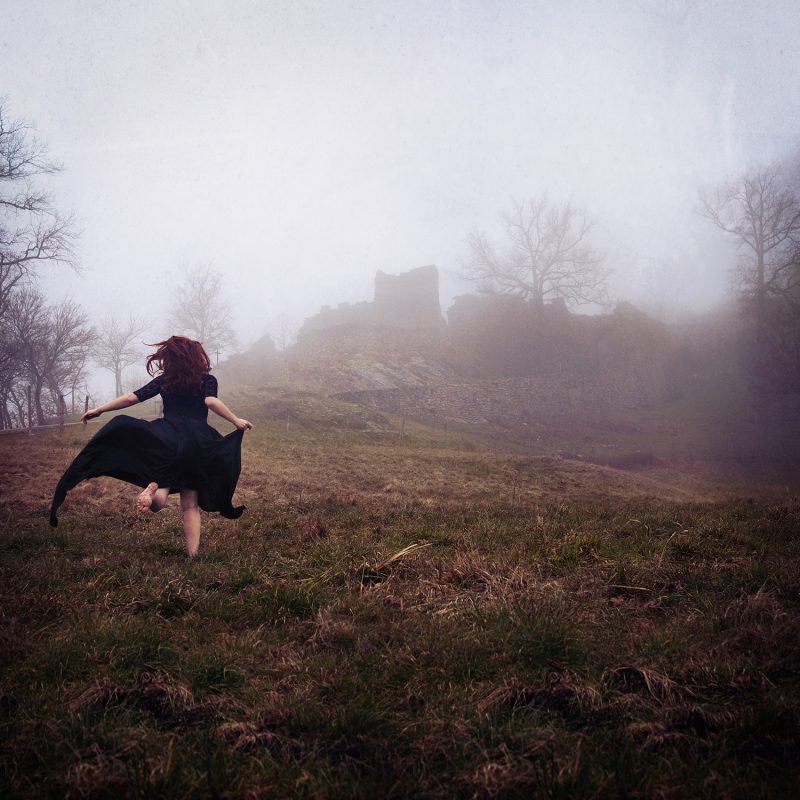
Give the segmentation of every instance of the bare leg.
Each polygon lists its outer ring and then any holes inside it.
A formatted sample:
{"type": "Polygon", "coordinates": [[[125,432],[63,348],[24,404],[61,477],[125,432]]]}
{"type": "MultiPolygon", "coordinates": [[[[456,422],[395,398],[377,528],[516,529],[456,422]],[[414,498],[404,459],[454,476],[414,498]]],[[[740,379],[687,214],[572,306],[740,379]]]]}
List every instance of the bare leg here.
{"type": "Polygon", "coordinates": [[[182,512],[186,546],[187,552],[190,558],[194,557],[197,553],[199,548],[200,532],[201,522],[197,491],[188,489],[180,489],[180,500],[182,512]]]}
{"type": "Polygon", "coordinates": [[[155,512],[160,511],[166,503],[169,492],[169,488],[159,488],[156,482],[152,482],[137,496],[137,507],[140,512],[144,513],[148,510],[155,512]]]}
{"type": "Polygon", "coordinates": [[[154,493],[154,497],[150,509],[153,512],[158,512],[165,506],[169,495],[169,487],[161,487],[154,493]]]}

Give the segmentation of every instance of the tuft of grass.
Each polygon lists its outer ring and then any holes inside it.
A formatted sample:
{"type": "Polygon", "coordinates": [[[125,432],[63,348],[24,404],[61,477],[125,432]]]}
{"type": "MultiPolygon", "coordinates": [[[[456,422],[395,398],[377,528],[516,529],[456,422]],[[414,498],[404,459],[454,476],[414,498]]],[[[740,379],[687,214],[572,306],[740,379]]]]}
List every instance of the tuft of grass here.
{"type": "Polygon", "coordinates": [[[297,397],[288,405],[265,411],[246,441],[239,493],[248,513],[236,522],[205,516],[200,558],[187,563],[175,504],[158,515],[136,516],[124,485],[102,480],[72,497],[56,534],[46,530],[47,489],[83,440],[76,434],[0,439],[0,467],[9,478],[0,489],[0,603],[0,791],[4,797],[429,797],[635,797],[760,798],[792,796],[800,763],[798,656],[800,637],[800,502],[785,486],[749,487],[743,497],[717,476],[704,483],[692,465],[663,463],[622,471],[580,460],[490,449],[456,427],[445,433],[409,422],[401,438],[389,418],[353,417],[319,398],[297,397]]]}

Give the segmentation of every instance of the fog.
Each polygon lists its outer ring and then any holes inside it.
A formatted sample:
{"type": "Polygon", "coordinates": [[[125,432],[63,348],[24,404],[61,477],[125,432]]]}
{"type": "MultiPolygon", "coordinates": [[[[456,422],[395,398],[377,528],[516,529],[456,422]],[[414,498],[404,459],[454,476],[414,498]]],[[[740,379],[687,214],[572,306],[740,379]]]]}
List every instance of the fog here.
{"type": "Polygon", "coordinates": [[[52,181],[59,209],[74,211],[80,224],[80,276],[50,266],[42,271],[43,285],[54,300],[70,293],[96,319],[109,311],[145,313],[160,327],[183,268],[205,261],[223,273],[242,344],[259,337],[279,312],[299,322],[322,304],[369,299],[375,269],[396,272],[433,262],[441,269],[443,304],[470,288],[458,275],[471,227],[491,233],[510,198],[542,193],[588,207],[597,222],[592,238],[614,269],[613,295],[664,312],[707,308],[724,298],[731,256],[718,232],[695,214],[698,188],[797,151],[800,126],[800,19],[795,2],[400,2],[396,3],[262,2],[3,2],[2,87],[12,112],[32,120],[65,170],[52,181]]]}

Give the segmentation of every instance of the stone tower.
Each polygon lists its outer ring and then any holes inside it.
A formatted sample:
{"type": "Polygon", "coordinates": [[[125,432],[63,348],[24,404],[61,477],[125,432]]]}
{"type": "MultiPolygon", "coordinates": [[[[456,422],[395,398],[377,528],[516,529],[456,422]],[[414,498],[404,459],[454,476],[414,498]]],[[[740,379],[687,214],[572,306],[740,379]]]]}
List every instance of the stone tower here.
{"type": "Polygon", "coordinates": [[[440,328],[445,324],[440,310],[438,270],[434,265],[427,265],[396,275],[387,274],[380,270],[376,272],[374,290],[374,310],[377,322],[382,325],[397,327],[420,328],[440,328]]]}

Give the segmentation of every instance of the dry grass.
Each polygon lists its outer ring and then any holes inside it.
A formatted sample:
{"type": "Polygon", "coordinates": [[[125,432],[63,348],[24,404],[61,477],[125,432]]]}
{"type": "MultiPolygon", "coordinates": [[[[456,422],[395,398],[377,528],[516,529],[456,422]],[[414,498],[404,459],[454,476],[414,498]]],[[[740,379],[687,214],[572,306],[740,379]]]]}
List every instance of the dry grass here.
{"type": "Polygon", "coordinates": [[[754,491],[740,498],[719,480],[704,481],[662,462],[627,472],[582,461],[490,451],[477,439],[407,424],[403,438],[379,417],[326,416],[318,403],[281,421],[247,408],[258,428],[246,437],[240,497],[248,512],[236,522],[206,516],[200,559],[190,564],[183,555],[176,507],[145,517],[134,512],[135,489],[101,479],[69,495],[57,532],[47,528],[48,497],[60,471],[85,438],[84,431],[0,440],[0,590],[3,610],[0,631],[0,771],[3,796],[124,797],[770,797],[792,796],[800,760],[800,539],[800,507],[794,494],[754,491]]]}

